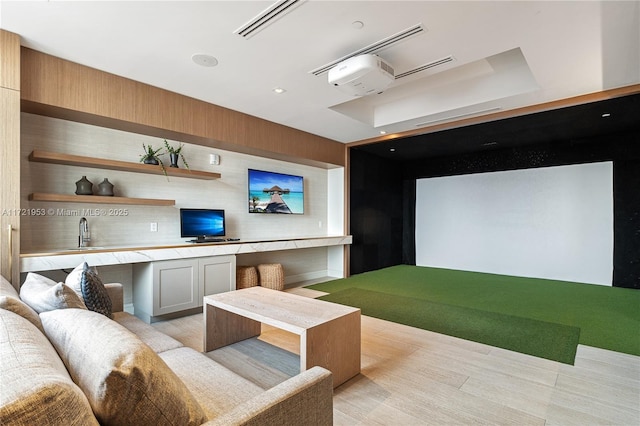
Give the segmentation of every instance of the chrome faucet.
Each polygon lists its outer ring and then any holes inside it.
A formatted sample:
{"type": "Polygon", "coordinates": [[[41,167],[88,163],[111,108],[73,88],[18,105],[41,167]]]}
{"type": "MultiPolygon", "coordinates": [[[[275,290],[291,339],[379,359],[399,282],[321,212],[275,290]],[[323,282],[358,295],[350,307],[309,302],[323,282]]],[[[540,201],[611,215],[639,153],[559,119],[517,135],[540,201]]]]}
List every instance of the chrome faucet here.
{"type": "Polygon", "coordinates": [[[86,243],[90,241],[90,236],[88,224],[87,219],[83,216],[80,220],[79,225],[79,243],[77,247],[82,248],[86,247],[86,243]]]}

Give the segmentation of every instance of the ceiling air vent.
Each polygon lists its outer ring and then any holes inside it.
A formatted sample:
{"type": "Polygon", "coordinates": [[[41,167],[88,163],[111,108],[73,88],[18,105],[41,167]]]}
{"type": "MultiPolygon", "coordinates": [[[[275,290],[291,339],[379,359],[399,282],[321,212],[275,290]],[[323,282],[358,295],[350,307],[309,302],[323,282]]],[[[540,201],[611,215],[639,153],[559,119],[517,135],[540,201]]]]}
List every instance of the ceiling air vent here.
{"type": "Polygon", "coordinates": [[[426,31],[422,24],[417,24],[393,35],[342,57],[336,60],[308,72],[317,76],[321,75],[338,64],[350,58],[367,54],[374,54],[416,35],[418,35],[426,31]]]}
{"type": "Polygon", "coordinates": [[[304,0],[280,0],[275,3],[245,24],[234,31],[234,34],[238,34],[245,38],[249,38],[275,21],[291,11],[304,2],[304,0]]]}
{"type": "Polygon", "coordinates": [[[454,61],[454,57],[450,55],[446,57],[429,63],[396,75],[395,78],[396,80],[432,68],[454,61]]]}

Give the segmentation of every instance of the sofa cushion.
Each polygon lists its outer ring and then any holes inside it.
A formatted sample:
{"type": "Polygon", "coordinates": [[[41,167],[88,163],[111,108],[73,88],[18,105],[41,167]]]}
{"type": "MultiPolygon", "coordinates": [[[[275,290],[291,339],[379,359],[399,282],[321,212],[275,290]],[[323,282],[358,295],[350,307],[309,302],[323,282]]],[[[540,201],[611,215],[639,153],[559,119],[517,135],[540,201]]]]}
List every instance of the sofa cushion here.
{"type": "Polygon", "coordinates": [[[65,280],[65,284],[75,291],[78,296],[82,299],[88,309],[102,314],[110,318],[112,314],[112,304],[107,291],[95,268],[89,267],[87,263],[83,262],[67,275],[65,280]]]}
{"type": "Polygon", "coordinates": [[[10,311],[21,316],[31,322],[35,326],[43,333],[44,333],[40,319],[38,315],[34,310],[19,299],[14,297],[2,295],[0,298],[0,308],[10,311]]]}
{"type": "Polygon", "coordinates": [[[150,325],[142,321],[136,317],[126,312],[115,312],[113,315],[113,320],[126,328],[137,336],[141,340],[151,348],[154,352],[158,353],[184,346],[183,344],[177,340],[157,330],[150,325]]]}
{"type": "Polygon", "coordinates": [[[10,425],[43,425],[52,423],[70,425],[98,425],[87,399],[79,387],[73,383],[63,363],[47,338],[30,322],[15,313],[0,309],[0,356],[2,367],[0,378],[0,423],[10,425]]]}
{"type": "Polygon", "coordinates": [[[37,313],[20,299],[17,291],[4,277],[0,275],[0,308],[6,309],[19,315],[28,320],[44,333],[40,319],[37,313]]]}
{"type": "Polygon", "coordinates": [[[0,275],[0,295],[6,296],[10,296],[18,298],[19,296],[18,292],[13,286],[4,276],[0,275]]]}
{"type": "Polygon", "coordinates": [[[161,425],[199,425],[206,420],[204,412],[182,382],[152,350],[132,333],[117,323],[96,312],[77,309],[66,309],[41,313],[41,319],[47,335],[60,355],[73,379],[85,393],[98,420],[103,424],[134,425],[146,424],[161,425]]]}
{"type": "Polygon", "coordinates": [[[75,308],[86,309],[84,303],[73,290],[61,282],[57,283],[49,278],[29,272],[23,284],[20,289],[20,299],[37,312],[40,313],[52,310],[70,308],[75,308]]]}
{"type": "Polygon", "coordinates": [[[204,409],[209,419],[215,418],[254,396],[261,394],[264,390],[252,382],[233,372],[202,353],[188,347],[183,347],[159,353],[159,355],[184,383],[204,409]]]}

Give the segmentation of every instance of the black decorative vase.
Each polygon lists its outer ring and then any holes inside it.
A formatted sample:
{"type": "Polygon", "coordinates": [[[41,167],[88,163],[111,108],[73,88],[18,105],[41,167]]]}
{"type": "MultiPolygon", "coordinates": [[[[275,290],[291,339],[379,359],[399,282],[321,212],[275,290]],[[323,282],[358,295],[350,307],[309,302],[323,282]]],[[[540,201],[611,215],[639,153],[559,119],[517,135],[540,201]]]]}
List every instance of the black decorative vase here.
{"type": "Polygon", "coordinates": [[[83,176],[80,180],[76,182],[76,189],[75,194],[78,195],[92,195],[93,193],[93,184],[85,177],[87,176],[83,176]]]}
{"type": "Polygon", "coordinates": [[[170,167],[178,168],[178,159],[179,155],[178,154],[170,153],[170,167]]]}
{"type": "Polygon", "coordinates": [[[105,178],[102,183],[99,184],[98,187],[97,195],[104,196],[113,196],[114,194],[113,189],[114,185],[109,182],[107,178],[105,178]]]}
{"type": "Polygon", "coordinates": [[[155,158],[145,158],[143,161],[144,165],[145,164],[159,165],[159,163],[157,159],[155,158]]]}

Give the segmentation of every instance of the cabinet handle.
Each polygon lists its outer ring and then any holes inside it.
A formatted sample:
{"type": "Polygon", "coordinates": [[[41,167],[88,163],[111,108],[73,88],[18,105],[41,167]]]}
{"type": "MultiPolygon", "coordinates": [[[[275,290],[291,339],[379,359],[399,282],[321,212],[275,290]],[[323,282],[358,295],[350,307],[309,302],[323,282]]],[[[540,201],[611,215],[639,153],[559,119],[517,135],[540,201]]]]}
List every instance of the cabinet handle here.
{"type": "Polygon", "coordinates": [[[7,224],[8,234],[8,245],[9,257],[8,255],[9,260],[8,264],[10,277],[13,273],[13,256],[14,258],[13,249],[13,242],[12,240],[13,228],[11,224],[9,224],[8,226],[7,224]]]}

